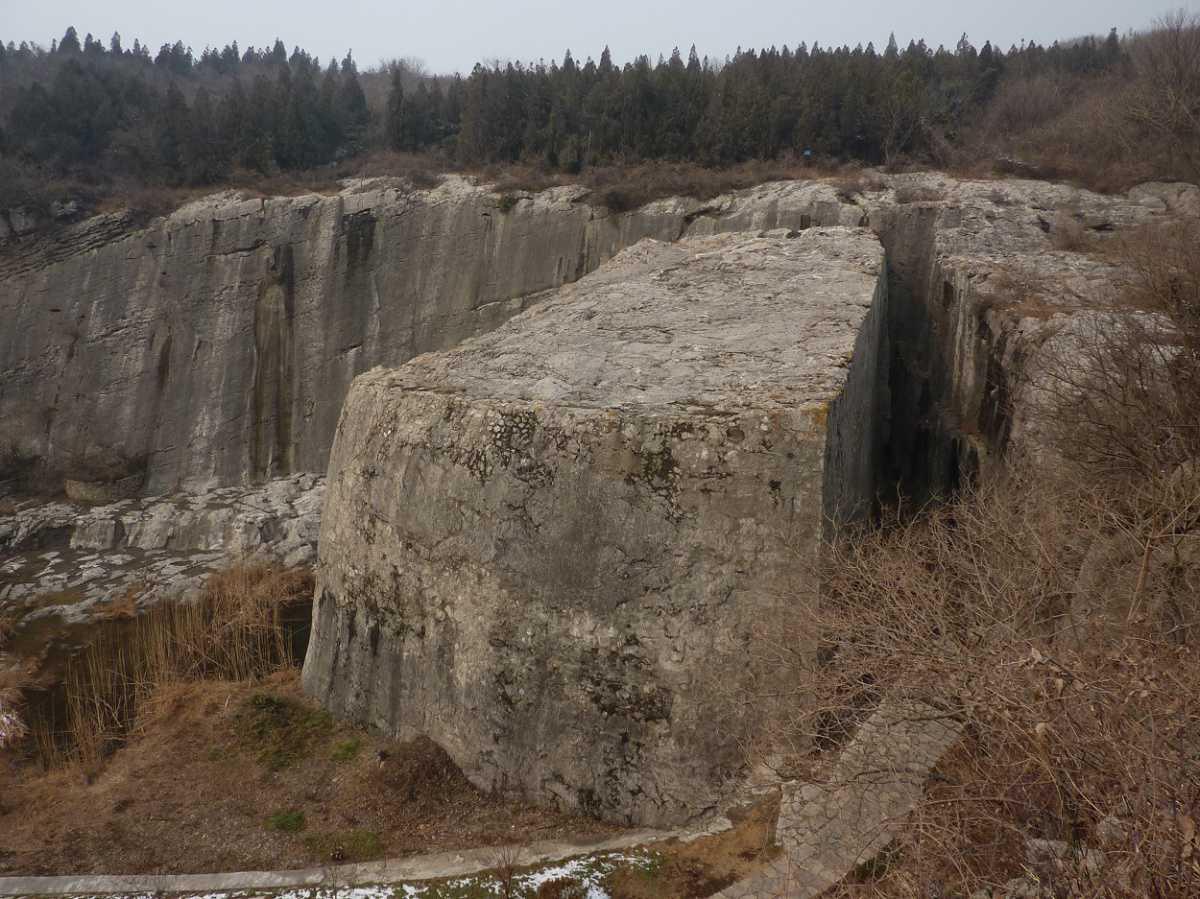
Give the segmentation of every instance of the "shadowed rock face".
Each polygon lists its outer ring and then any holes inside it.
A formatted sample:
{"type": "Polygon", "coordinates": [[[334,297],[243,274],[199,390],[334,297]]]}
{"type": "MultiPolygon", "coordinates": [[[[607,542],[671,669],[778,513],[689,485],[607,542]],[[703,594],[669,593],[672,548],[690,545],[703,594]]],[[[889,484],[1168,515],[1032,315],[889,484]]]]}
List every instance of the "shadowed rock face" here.
{"type": "Polygon", "coordinates": [[[306,688],[336,711],[400,735],[429,734],[478,784],[624,821],[660,825],[710,810],[739,761],[740,724],[721,715],[720,695],[755,668],[753,646],[780,616],[800,614],[812,595],[811,569],[825,514],[853,517],[872,503],[887,401],[881,386],[886,294],[882,248],[869,232],[843,228],[640,244],[496,330],[448,352],[424,355],[399,368],[360,375],[347,398],[332,455],[320,541],[315,630],[304,672],[306,688]]]}

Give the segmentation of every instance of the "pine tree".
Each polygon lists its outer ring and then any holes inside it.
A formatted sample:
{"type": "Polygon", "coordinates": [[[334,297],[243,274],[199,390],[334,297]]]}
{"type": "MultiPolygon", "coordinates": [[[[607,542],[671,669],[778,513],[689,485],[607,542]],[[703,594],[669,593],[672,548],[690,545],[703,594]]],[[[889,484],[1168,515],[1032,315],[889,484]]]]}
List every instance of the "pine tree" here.
{"type": "Polygon", "coordinates": [[[899,56],[898,44],[894,32],[890,32],[889,38],[884,55],[885,60],[891,62],[897,60],[899,56]]]}
{"type": "Polygon", "coordinates": [[[264,174],[271,170],[274,160],[273,150],[275,127],[275,93],[269,80],[261,74],[255,78],[247,108],[239,156],[239,160],[243,166],[264,174]]]}
{"type": "Polygon", "coordinates": [[[66,30],[62,39],[57,44],[56,52],[65,54],[69,53],[76,54],[81,52],[81,47],[77,32],[74,26],[69,26],[66,30]]]}
{"type": "Polygon", "coordinates": [[[393,66],[391,72],[391,89],[388,93],[388,112],[384,121],[384,138],[392,150],[408,150],[404,136],[404,85],[400,66],[393,66]]]}
{"type": "Polygon", "coordinates": [[[159,155],[161,163],[172,181],[179,182],[187,179],[185,160],[186,149],[191,141],[190,124],[190,113],[182,93],[173,80],[168,87],[163,106],[159,144],[159,155]]]}
{"type": "Polygon", "coordinates": [[[321,81],[318,103],[318,114],[323,134],[323,154],[331,159],[344,140],[338,108],[339,69],[336,61],[331,58],[321,81]]]}
{"type": "Polygon", "coordinates": [[[235,77],[220,104],[216,122],[220,143],[229,162],[242,159],[245,153],[248,112],[247,102],[241,80],[235,77]]]}
{"type": "Polygon", "coordinates": [[[343,62],[337,97],[338,124],[343,143],[349,153],[357,153],[364,149],[370,118],[370,114],[366,98],[358,78],[357,70],[349,53],[343,62]]]}
{"type": "Polygon", "coordinates": [[[1107,64],[1111,66],[1121,59],[1121,42],[1116,28],[1114,26],[1110,31],[1105,41],[1104,48],[1104,54],[1107,64]]]}
{"type": "Polygon", "coordinates": [[[218,183],[228,173],[228,155],[222,141],[210,94],[206,88],[201,87],[191,108],[188,126],[189,141],[182,150],[188,183],[206,185],[218,183]]]}

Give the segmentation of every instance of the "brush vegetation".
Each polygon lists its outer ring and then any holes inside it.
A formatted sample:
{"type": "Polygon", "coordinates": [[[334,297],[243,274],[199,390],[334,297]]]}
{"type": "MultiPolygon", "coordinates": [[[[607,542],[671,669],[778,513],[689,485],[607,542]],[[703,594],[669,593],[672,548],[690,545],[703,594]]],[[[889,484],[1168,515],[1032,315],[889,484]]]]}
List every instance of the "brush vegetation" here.
{"type": "Polygon", "coordinates": [[[1082,315],[1085,325],[1045,344],[1045,364],[1029,376],[1043,448],[1033,458],[1010,458],[1007,474],[964,488],[941,504],[918,510],[893,509],[880,527],[845,532],[827,546],[821,572],[824,588],[820,610],[784,632],[759,636],[771,676],[742,699],[751,706],[793,684],[782,697],[795,714],[770,726],[770,740],[754,757],[818,782],[828,773],[826,762],[885,698],[917,699],[963,722],[965,736],[935,770],[925,799],[880,862],[863,869],[835,894],[846,897],[968,895],[993,887],[1005,895],[1129,897],[1200,895],[1200,752],[1200,671],[1196,651],[1200,622],[1200,271],[1197,224],[1157,227],[1126,238],[1117,253],[1134,277],[1120,308],[1082,315]]]}

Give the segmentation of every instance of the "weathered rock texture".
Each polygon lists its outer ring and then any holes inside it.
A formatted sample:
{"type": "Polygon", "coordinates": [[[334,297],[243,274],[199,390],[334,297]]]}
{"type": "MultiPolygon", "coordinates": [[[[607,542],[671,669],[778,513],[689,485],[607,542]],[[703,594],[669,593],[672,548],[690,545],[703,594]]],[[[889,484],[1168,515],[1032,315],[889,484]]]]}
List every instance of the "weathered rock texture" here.
{"type": "Polygon", "coordinates": [[[855,189],[817,182],[776,183],[707,201],[665,200],[619,216],[589,204],[582,188],[559,188],[506,203],[490,190],[453,177],[432,191],[415,191],[385,179],[355,184],[336,196],[248,199],[233,194],[213,195],[139,229],[124,215],[99,216],[46,237],[10,238],[0,250],[0,486],[7,476],[3,457],[11,448],[95,492],[110,483],[159,494],[186,485],[232,484],[297,471],[323,472],[341,403],[354,376],[376,365],[392,366],[487,330],[552,289],[576,279],[644,236],[666,240],[740,230],[862,224],[876,230],[889,255],[892,305],[894,420],[890,471],[916,491],[945,484],[964,465],[985,464],[1022,427],[1014,422],[1014,375],[1064,316],[1112,296],[1115,269],[1086,255],[1055,250],[1060,211],[1100,241],[1145,221],[1200,210],[1200,190],[1190,185],[1143,185],[1123,197],[1105,197],[1060,185],[1026,181],[959,181],[931,174],[868,177],[855,189]]]}
{"type": "Polygon", "coordinates": [[[17,620],[57,617],[68,623],[86,621],[110,604],[130,597],[143,606],[162,598],[183,599],[197,593],[208,573],[252,556],[291,567],[314,563],[325,482],[312,475],[297,475],[250,488],[235,487],[122,501],[92,508],[68,502],[29,505],[0,518],[0,611],[17,620]]]}
{"type": "MultiPolygon", "coordinates": [[[[340,405],[354,375],[378,364],[395,365],[429,349],[445,348],[498,324],[537,293],[575,279],[644,235],[674,240],[698,204],[673,199],[627,215],[604,215],[580,202],[579,188],[561,188],[521,200],[503,211],[495,194],[450,178],[434,191],[411,191],[390,182],[376,182],[329,197],[242,199],[231,193],[200,200],[143,230],[131,230],[123,216],[100,216],[59,234],[15,246],[0,258],[0,444],[12,443],[67,473],[95,464],[125,476],[122,467],[145,472],[145,490],[159,492],[187,484],[232,483],[297,471],[323,472],[340,405]]],[[[840,208],[824,191],[810,191],[811,219],[839,221],[840,208]]],[[[774,215],[766,208],[754,217],[767,222],[774,215]]]]}
{"type": "MultiPolygon", "coordinates": [[[[497,194],[451,177],[433,191],[414,191],[392,181],[369,182],[332,197],[249,199],[226,193],[195,202],[139,231],[122,215],[99,216],[51,237],[25,239],[0,254],[0,450],[10,444],[45,461],[53,471],[84,482],[142,475],[147,492],[161,492],[192,484],[236,483],[298,471],[323,472],[341,404],[353,376],[377,364],[396,365],[422,352],[447,347],[497,325],[539,293],[576,279],[644,235],[674,240],[702,205],[691,201],[663,201],[626,215],[610,215],[580,202],[583,190],[564,187],[502,205],[497,194]]],[[[844,212],[828,187],[808,185],[799,204],[807,221],[838,224],[844,212]]],[[[773,227],[779,216],[773,197],[738,210],[731,227],[773,227]]]]}
{"type": "Polygon", "coordinates": [[[641,244],[485,337],[357,378],[346,402],[332,456],[321,535],[314,633],[304,671],[305,687],[335,711],[404,736],[423,732],[442,744],[476,783],[624,821],[654,824],[677,822],[713,808],[738,761],[738,728],[714,717],[720,694],[752,667],[753,633],[812,601],[811,565],[826,516],[853,517],[873,503],[885,415],[886,284],[882,249],[869,231],[836,228],[641,244]]]}
{"type": "Polygon", "coordinates": [[[931,770],[962,734],[962,723],[926,704],[913,701],[888,701],[859,726],[854,737],[820,779],[801,784],[784,784],[776,831],[781,853],[767,861],[759,872],[716,893],[713,899],[816,899],[861,866],[872,862],[901,834],[907,816],[921,798],[931,770]]]}

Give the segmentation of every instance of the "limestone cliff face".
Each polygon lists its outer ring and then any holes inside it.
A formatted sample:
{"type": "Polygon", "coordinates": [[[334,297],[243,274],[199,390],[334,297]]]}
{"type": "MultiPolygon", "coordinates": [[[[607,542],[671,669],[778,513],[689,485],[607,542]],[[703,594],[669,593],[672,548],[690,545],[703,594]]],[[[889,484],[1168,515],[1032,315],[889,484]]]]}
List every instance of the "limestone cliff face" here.
{"type": "Polygon", "coordinates": [[[1021,373],[1065,317],[1106,302],[1121,274],[1102,260],[1053,248],[1060,211],[1100,240],[1138,224],[1200,208],[1200,189],[1186,185],[1145,185],[1122,197],[1104,197],[1060,185],[1021,181],[959,181],[932,174],[877,176],[859,191],[813,182],[774,183],[708,201],[666,200],[617,216],[589,204],[582,188],[560,188],[507,203],[485,188],[451,177],[432,191],[414,191],[397,182],[373,181],[348,187],[339,195],[249,200],[230,194],[205,198],[141,229],[120,215],[99,216],[49,237],[9,239],[0,250],[0,455],[14,449],[78,484],[120,484],[98,492],[113,496],[256,481],[292,472],[323,472],[340,406],[354,376],[376,365],[392,366],[491,329],[550,290],[575,280],[644,236],[667,240],[732,231],[835,225],[866,225],[878,234],[889,256],[892,414],[888,472],[915,493],[951,482],[962,468],[981,465],[1028,430],[1020,420],[1021,373]]]}
{"type": "Polygon", "coordinates": [[[712,808],[739,765],[745,721],[720,700],[763,659],[759,648],[813,599],[812,567],[826,514],[851,518],[871,505],[886,409],[880,381],[887,299],[882,250],[869,231],[814,229],[640,244],[484,337],[357,378],[345,405],[332,454],[319,547],[317,603],[303,683],[335,712],[403,736],[425,733],[441,744],[476,783],[623,822],[677,823],[712,808]]]}
{"type": "MultiPolygon", "coordinates": [[[[705,207],[693,201],[661,201],[630,214],[610,215],[581,202],[580,189],[556,189],[501,206],[496,194],[451,177],[433,191],[412,191],[395,182],[372,182],[335,195],[260,200],[222,194],[196,202],[139,231],[118,215],[95,218],[51,238],[27,239],[0,254],[0,446],[10,445],[77,479],[144,476],[144,491],[257,480],[294,471],[323,471],[341,403],[355,375],[375,365],[396,365],[424,351],[443,348],[494,327],[545,291],[575,280],[624,247],[646,236],[674,240],[705,207]]],[[[838,222],[847,213],[827,186],[807,185],[804,190],[737,203],[723,229],[838,222]]]]}

